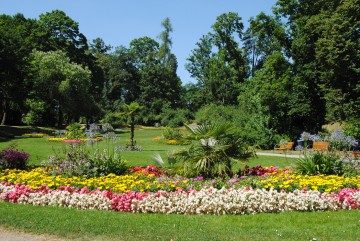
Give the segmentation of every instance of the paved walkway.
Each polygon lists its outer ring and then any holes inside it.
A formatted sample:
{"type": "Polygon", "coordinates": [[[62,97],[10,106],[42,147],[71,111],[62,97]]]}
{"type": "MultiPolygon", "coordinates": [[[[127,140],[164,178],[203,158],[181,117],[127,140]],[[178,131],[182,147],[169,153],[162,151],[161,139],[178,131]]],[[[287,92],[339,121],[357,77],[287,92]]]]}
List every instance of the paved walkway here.
{"type": "Polygon", "coordinates": [[[37,234],[25,232],[9,228],[5,228],[0,226],[0,241],[62,241],[65,239],[57,238],[59,237],[43,234],[37,234]]]}
{"type": "Polygon", "coordinates": [[[282,154],[276,153],[260,152],[255,153],[259,156],[275,156],[279,157],[294,158],[302,158],[305,157],[301,154],[282,154]]]}

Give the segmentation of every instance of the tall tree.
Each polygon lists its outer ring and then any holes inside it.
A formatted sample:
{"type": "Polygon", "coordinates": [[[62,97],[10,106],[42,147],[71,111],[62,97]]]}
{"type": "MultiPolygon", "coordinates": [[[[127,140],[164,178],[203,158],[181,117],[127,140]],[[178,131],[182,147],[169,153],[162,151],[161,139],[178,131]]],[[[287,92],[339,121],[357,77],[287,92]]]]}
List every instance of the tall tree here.
{"type": "Polygon", "coordinates": [[[255,76],[255,72],[263,67],[266,57],[270,55],[273,51],[278,51],[280,52],[287,49],[288,45],[286,37],[285,29],[279,19],[262,12],[254,18],[253,17],[249,19],[250,24],[249,28],[245,31],[244,36],[244,43],[245,49],[247,53],[251,67],[251,77],[255,76]]]}
{"type": "Polygon", "coordinates": [[[237,97],[239,93],[239,84],[245,81],[248,75],[248,70],[247,61],[240,44],[242,37],[243,25],[239,16],[235,13],[230,12],[220,15],[212,27],[213,31],[206,36],[203,36],[197,44],[197,48],[193,50],[186,65],[187,70],[196,78],[202,88],[206,100],[206,104],[213,102],[227,105],[237,103],[237,97]]]}
{"type": "Polygon", "coordinates": [[[63,116],[67,117],[67,123],[77,119],[82,116],[89,116],[94,109],[95,102],[89,92],[91,72],[86,68],[71,62],[64,52],[59,51],[53,52],[45,52],[35,51],[31,54],[28,78],[28,84],[31,90],[27,99],[29,111],[25,117],[27,124],[39,124],[52,126],[56,124],[63,125],[63,116]],[[38,118],[32,119],[33,116],[38,118]]]}
{"type": "Polygon", "coordinates": [[[40,15],[39,19],[39,23],[44,33],[46,33],[46,41],[42,50],[46,51],[51,50],[60,50],[66,53],[70,57],[71,61],[78,63],[82,63],[86,62],[86,57],[85,53],[88,49],[87,39],[79,30],[79,24],[68,16],[61,10],[53,10],[52,12],[48,12],[40,15]]]}
{"type": "Polygon", "coordinates": [[[170,20],[169,18],[165,18],[161,24],[164,29],[160,34],[159,37],[162,43],[159,50],[159,57],[163,64],[164,63],[170,62],[169,61],[171,54],[172,40],[170,36],[171,32],[173,32],[173,28],[170,22],[170,20]]]}
{"type": "Polygon", "coordinates": [[[21,124],[21,115],[24,108],[24,101],[28,92],[27,91],[24,81],[26,61],[26,58],[31,52],[37,43],[39,32],[34,31],[37,27],[36,21],[27,19],[21,14],[18,14],[14,16],[0,15],[0,124],[4,124],[8,123],[17,124],[21,124]]]}
{"type": "Polygon", "coordinates": [[[359,66],[359,55],[357,49],[359,49],[359,26],[359,0],[334,1],[318,0],[313,1],[307,0],[296,0],[288,1],[282,0],[277,2],[277,6],[274,12],[279,16],[288,20],[287,24],[291,48],[290,52],[293,63],[295,78],[300,79],[302,82],[307,83],[307,88],[311,90],[308,97],[313,104],[314,115],[318,120],[317,127],[320,129],[326,115],[327,121],[343,121],[351,117],[359,118],[358,105],[358,99],[359,93],[357,88],[359,77],[359,72],[356,66],[359,66]]]}

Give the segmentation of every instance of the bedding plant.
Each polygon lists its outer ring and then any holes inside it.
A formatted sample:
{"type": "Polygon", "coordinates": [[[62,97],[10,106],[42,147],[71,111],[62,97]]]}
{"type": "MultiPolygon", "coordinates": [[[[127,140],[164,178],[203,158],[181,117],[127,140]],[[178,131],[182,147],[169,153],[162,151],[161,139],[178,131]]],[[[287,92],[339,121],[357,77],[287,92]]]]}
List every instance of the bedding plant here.
{"type": "MultiPolygon", "coordinates": [[[[250,214],[268,212],[303,211],[352,209],[360,209],[360,176],[356,174],[348,175],[327,175],[319,173],[315,175],[307,175],[296,169],[258,166],[250,168],[246,167],[232,175],[205,175],[193,177],[186,177],[178,175],[172,170],[150,165],[146,167],[127,167],[125,163],[118,167],[116,163],[124,163],[120,156],[112,167],[113,161],[101,157],[101,166],[111,165],[110,170],[94,173],[84,168],[81,174],[70,167],[66,167],[73,172],[61,172],[65,162],[50,165],[31,169],[6,167],[0,171],[0,200],[10,202],[22,204],[58,206],[63,207],[148,213],[185,214],[250,214]],[[113,173],[119,169],[122,173],[113,173]]],[[[81,161],[89,161],[91,168],[91,159],[86,152],[80,151],[74,147],[64,160],[70,160],[79,167],[81,161]]],[[[111,159],[114,153],[104,153],[111,159]]]]}

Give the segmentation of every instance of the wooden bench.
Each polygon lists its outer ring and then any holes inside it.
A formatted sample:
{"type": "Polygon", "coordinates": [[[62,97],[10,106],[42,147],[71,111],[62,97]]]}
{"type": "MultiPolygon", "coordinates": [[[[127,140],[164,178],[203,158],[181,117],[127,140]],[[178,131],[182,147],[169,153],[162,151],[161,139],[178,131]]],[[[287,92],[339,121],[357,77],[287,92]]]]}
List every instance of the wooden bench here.
{"type": "Polygon", "coordinates": [[[329,144],[331,143],[327,142],[314,142],[312,148],[313,150],[320,151],[327,151],[329,148],[329,144]]]}
{"type": "Polygon", "coordinates": [[[359,158],[360,156],[360,151],[353,151],[353,155],[355,158],[359,158]]]}
{"type": "Polygon", "coordinates": [[[285,151],[288,150],[292,150],[293,148],[294,142],[289,142],[285,144],[282,144],[278,147],[273,148],[276,150],[281,150],[285,151]]]}

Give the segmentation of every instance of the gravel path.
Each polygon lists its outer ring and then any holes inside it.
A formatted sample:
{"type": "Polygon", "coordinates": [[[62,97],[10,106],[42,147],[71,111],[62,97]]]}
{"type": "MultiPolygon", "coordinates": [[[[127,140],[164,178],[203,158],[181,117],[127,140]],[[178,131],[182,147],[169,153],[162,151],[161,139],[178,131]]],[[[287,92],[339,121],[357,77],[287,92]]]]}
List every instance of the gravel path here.
{"type": "Polygon", "coordinates": [[[295,158],[300,158],[305,157],[301,154],[288,154],[284,155],[286,154],[270,153],[265,152],[263,153],[259,152],[255,153],[260,156],[275,156],[280,157],[295,158]]]}
{"type": "Polygon", "coordinates": [[[14,230],[16,229],[5,228],[1,226],[0,227],[0,241],[64,241],[64,239],[61,239],[55,236],[39,234],[27,233],[22,231],[14,230]]]}

